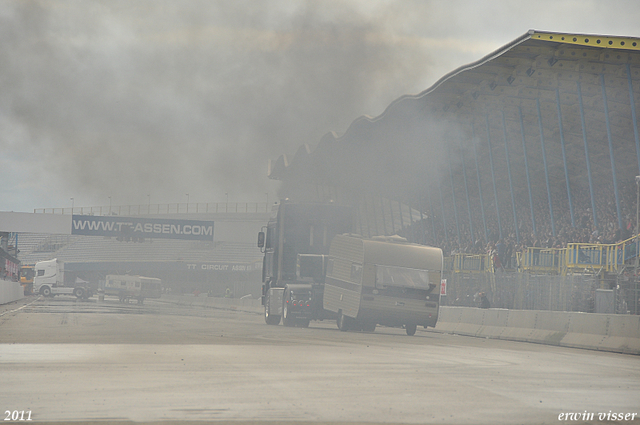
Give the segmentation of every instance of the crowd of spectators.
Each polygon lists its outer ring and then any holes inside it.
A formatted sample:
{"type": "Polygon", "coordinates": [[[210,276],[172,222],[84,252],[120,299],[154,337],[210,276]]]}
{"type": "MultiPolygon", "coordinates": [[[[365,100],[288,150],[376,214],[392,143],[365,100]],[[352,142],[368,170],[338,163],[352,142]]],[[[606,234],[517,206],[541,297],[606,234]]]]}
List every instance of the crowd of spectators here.
{"type": "Polygon", "coordinates": [[[500,224],[498,222],[495,204],[484,199],[485,217],[487,229],[486,237],[480,209],[481,205],[479,199],[471,200],[469,207],[473,221],[473,234],[469,222],[469,214],[465,200],[456,199],[458,223],[454,220],[453,203],[445,201],[444,214],[449,213],[445,219],[433,207],[434,214],[414,223],[412,227],[404,229],[404,235],[430,245],[441,247],[446,257],[457,253],[482,254],[494,252],[503,254],[505,259],[511,258],[512,253],[525,251],[528,247],[549,248],[564,248],[570,243],[592,243],[611,244],[621,242],[635,235],[636,213],[636,185],[633,178],[618,185],[621,215],[620,220],[623,226],[619,225],[615,194],[612,188],[605,186],[595,188],[596,224],[594,218],[589,188],[572,191],[573,223],[567,195],[562,200],[560,194],[552,195],[553,215],[553,227],[546,193],[539,194],[534,200],[533,211],[535,222],[535,232],[531,216],[531,209],[528,196],[520,196],[520,201],[516,200],[516,223],[514,219],[510,196],[503,196],[500,200],[500,224]]]}

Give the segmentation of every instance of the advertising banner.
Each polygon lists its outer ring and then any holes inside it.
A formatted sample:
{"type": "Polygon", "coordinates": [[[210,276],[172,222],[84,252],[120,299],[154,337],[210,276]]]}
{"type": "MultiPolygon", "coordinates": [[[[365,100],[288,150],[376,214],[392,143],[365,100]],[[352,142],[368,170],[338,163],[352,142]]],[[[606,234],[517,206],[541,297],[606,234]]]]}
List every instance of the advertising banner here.
{"type": "Polygon", "coordinates": [[[127,239],[125,240],[158,239],[156,238],[207,241],[212,242],[214,233],[214,221],[208,221],[147,218],[73,215],[71,234],[75,235],[96,236],[106,236],[127,239]]]}

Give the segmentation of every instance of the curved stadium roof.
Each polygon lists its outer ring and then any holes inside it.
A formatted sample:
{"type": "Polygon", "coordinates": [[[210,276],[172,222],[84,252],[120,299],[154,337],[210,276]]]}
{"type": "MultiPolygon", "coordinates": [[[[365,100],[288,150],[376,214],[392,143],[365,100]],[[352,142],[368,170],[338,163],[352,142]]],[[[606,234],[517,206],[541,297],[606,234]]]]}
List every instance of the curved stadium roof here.
{"type": "Polygon", "coordinates": [[[421,94],[404,96],[391,103],[383,114],[373,119],[361,117],[354,121],[344,135],[327,134],[314,149],[304,144],[290,161],[285,155],[270,163],[269,178],[283,180],[285,191],[295,192],[295,187],[304,184],[339,187],[352,193],[373,193],[422,209],[437,196],[449,211],[466,203],[471,218],[472,200],[502,205],[499,216],[509,216],[519,206],[551,201],[552,208],[565,209],[571,199],[591,201],[591,207],[603,193],[615,193],[620,216],[620,200],[614,191],[640,174],[640,145],[635,107],[640,98],[640,38],[530,31],[480,60],[450,72],[421,94]]]}

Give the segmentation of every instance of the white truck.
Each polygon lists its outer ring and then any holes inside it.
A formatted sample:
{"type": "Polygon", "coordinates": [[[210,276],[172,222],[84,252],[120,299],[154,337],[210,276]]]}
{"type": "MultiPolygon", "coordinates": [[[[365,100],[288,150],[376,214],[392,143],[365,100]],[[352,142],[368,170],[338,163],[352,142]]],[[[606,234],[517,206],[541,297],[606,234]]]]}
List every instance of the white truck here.
{"type": "Polygon", "coordinates": [[[36,263],[34,269],[33,288],[33,292],[48,297],[52,297],[56,295],[73,295],[78,298],[87,299],[93,295],[93,290],[87,284],[87,282],[80,282],[69,285],[65,285],[64,274],[64,265],[56,259],[41,261],[36,263]]]}

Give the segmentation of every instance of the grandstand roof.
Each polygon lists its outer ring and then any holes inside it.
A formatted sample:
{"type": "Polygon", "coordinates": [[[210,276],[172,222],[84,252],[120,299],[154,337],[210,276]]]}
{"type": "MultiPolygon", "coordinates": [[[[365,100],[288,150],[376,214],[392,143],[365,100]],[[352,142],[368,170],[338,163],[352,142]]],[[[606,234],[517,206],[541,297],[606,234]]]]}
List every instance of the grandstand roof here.
{"type": "MultiPolygon", "coordinates": [[[[564,182],[566,170],[576,190],[588,190],[588,171],[602,183],[612,186],[614,171],[618,181],[640,174],[640,154],[636,150],[638,138],[635,110],[640,97],[640,38],[546,32],[531,30],[508,44],[475,62],[451,71],[422,93],[399,97],[377,118],[361,117],[355,120],[343,135],[328,134],[313,148],[304,143],[291,158],[284,155],[269,164],[269,178],[285,181],[285,187],[302,182],[369,191],[414,205],[426,199],[429,187],[461,172],[464,163],[475,176],[474,155],[484,184],[490,181],[489,164],[498,184],[508,191],[507,180],[512,180],[516,193],[527,189],[526,166],[530,171],[530,185],[544,187],[544,172],[564,182]]],[[[559,193],[566,190],[561,184],[551,189],[559,193]]]]}

